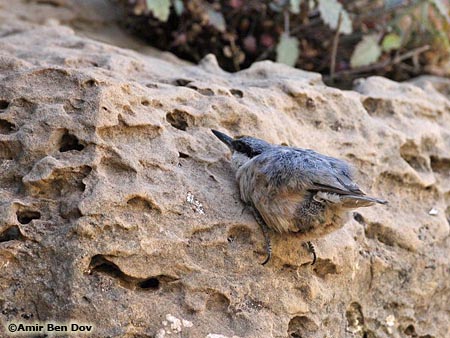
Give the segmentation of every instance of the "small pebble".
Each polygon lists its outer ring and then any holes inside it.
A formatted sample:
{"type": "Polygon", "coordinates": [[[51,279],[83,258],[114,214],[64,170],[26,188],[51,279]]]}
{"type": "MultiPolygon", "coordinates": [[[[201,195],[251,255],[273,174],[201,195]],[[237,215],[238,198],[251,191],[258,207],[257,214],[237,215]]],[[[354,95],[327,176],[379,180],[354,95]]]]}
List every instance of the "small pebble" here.
{"type": "Polygon", "coordinates": [[[431,208],[429,211],[429,215],[436,216],[438,214],[438,210],[434,208],[431,208]]]}

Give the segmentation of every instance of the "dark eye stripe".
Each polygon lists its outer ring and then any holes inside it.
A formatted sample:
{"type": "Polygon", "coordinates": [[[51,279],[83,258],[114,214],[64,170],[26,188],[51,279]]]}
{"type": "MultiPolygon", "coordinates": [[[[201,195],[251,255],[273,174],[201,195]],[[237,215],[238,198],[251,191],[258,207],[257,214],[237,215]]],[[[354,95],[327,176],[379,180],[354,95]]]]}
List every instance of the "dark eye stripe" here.
{"type": "Polygon", "coordinates": [[[239,139],[233,141],[232,144],[235,150],[241,153],[245,154],[249,157],[252,158],[262,153],[262,149],[255,149],[250,145],[244,141],[239,139]]]}

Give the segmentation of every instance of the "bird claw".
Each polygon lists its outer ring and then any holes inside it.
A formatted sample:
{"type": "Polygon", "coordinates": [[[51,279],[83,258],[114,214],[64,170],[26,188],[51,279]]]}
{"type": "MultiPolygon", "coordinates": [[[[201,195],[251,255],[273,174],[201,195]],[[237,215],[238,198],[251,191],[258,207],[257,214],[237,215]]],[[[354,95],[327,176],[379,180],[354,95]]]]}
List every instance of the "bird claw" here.
{"type": "Polygon", "coordinates": [[[316,254],[315,252],[312,252],[313,260],[311,263],[311,265],[314,265],[316,261],[316,257],[317,259],[316,254]]]}
{"type": "Polygon", "coordinates": [[[261,229],[263,233],[266,245],[266,248],[267,256],[263,263],[261,264],[263,265],[267,264],[271,258],[272,254],[272,251],[270,238],[268,232],[268,228],[265,222],[257,210],[257,209],[252,206],[251,206],[255,219],[260,226],[261,229]]]}
{"type": "Polygon", "coordinates": [[[268,252],[266,259],[260,264],[264,265],[266,264],[270,261],[271,257],[271,252],[268,252]]]}
{"type": "Polygon", "coordinates": [[[311,265],[314,265],[316,262],[317,257],[316,254],[314,245],[309,241],[305,243],[306,245],[306,247],[309,253],[311,253],[313,257],[313,261],[312,261],[311,265]]]}

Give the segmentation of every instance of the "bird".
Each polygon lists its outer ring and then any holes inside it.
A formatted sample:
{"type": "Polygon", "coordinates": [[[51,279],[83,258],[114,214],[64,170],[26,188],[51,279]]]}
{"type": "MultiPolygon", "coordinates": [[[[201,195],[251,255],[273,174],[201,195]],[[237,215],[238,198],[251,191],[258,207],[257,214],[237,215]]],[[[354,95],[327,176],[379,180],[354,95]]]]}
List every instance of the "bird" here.
{"type": "Polygon", "coordinates": [[[266,259],[262,262],[263,266],[271,260],[272,252],[269,230],[282,234],[288,234],[296,236],[305,242],[306,247],[313,257],[312,264],[316,263],[316,252],[311,240],[317,239],[341,228],[347,222],[351,210],[376,204],[387,204],[387,200],[367,196],[353,180],[353,168],[344,160],[321,154],[313,150],[281,145],[275,145],[258,138],[247,136],[233,138],[219,131],[212,129],[212,133],[229,148],[232,154],[231,163],[239,187],[240,197],[244,204],[252,210],[253,214],[263,233],[266,246],[266,259]]]}

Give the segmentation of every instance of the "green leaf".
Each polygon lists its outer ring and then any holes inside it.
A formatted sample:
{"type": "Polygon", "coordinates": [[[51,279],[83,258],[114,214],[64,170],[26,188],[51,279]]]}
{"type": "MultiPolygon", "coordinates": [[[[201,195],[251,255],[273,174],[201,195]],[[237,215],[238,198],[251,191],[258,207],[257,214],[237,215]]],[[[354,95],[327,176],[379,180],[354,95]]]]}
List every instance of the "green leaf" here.
{"type": "Polygon", "coordinates": [[[223,32],[226,30],[226,22],[224,17],[222,13],[214,9],[214,8],[210,3],[206,2],[202,5],[207,15],[208,21],[208,23],[217,29],[218,31],[223,32]]]}
{"type": "Polygon", "coordinates": [[[429,0],[437,10],[440,14],[442,16],[446,19],[449,24],[450,22],[449,9],[445,3],[441,0],[429,0]]]}
{"type": "Polygon", "coordinates": [[[208,19],[210,24],[223,33],[226,29],[226,22],[221,12],[219,12],[211,8],[208,8],[207,11],[208,19]]]}
{"type": "Polygon", "coordinates": [[[184,5],[182,0],[173,0],[173,4],[175,12],[180,17],[184,10],[184,5]]]}
{"type": "Polygon", "coordinates": [[[387,52],[398,49],[401,47],[402,40],[400,36],[399,35],[394,33],[390,33],[385,36],[382,42],[382,47],[383,51],[387,52]]]}
{"type": "Polygon", "coordinates": [[[300,8],[301,0],[290,0],[290,12],[294,14],[299,14],[300,12],[300,8]]]}
{"type": "Polygon", "coordinates": [[[282,6],[281,6],[276,2],[271,1],[269,4],[269,8],[275,12],[282,12],[283,10],[282,6]]]}
{"type": "Polygon", "coordinates": [[[163,22],[166,22],[169,16],[170,12],[170,0],[146,0],[146,3],[147,7],[152,13],[154,17],[163,22]]]}
{"type": "Polygon", "coordinates": [[[355,48],[351,57],[350,63],[352,68],[362,67],[373,63],[377,61],[381,54],[381,49],[378,43],[377,35],[367,35],[357,44],[355,48]]]}
{"type": "Polygon", "coordinates": [[[324,22],[329,25],[331,29],[336,30],[338,25],[339,13],[342,13],[342,19],[339,31],[344,34],[349,34],[353,31],[352,27],[352,23],[348,13],[343,7],[341,3],[336,0],[319,0],[319,4],[318,8],[321,16],[324,22]]]}
{"type": "Polygon", "coordinates": [[[295,65],[300,53],[299,47],[299,43],[297,39],[286,34],[283,34],[281,37],[279,42],[276,48],[277,57],[276,58],[276,62],[283,63],[290,66],[295,66],[295,65]]]}
{"type": "Polygon", "coordinates": [[[402,5],[404,1],[405,0],[384,0],[384,7],[386,10],[395,9],[397,7],[402,5]]]}

